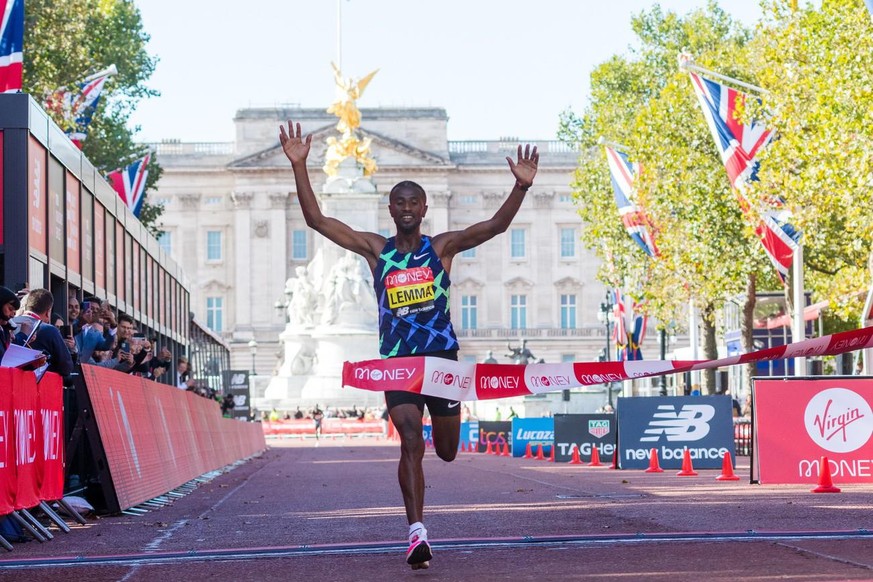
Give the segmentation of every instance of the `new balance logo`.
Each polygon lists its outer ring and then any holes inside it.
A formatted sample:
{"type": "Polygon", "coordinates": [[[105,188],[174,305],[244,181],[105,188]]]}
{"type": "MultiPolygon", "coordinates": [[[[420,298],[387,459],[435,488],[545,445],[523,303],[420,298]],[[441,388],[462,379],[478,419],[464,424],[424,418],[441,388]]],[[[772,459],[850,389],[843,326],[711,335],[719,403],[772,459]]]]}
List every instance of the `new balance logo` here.
{"type": "Polygon", "coordinates": [[[667,441],[697,441],[704,438],[710,431],[709,421],[715,416],[715,408],[710,405],[686,405],[682,406],[681,410],[677,413],[673,405],[660,405],[650,421],[648,427],[644,432],[646,436],[641,437],[640,441],[647,442],[658,441],[662,435],[666,437],[667,441]]]}

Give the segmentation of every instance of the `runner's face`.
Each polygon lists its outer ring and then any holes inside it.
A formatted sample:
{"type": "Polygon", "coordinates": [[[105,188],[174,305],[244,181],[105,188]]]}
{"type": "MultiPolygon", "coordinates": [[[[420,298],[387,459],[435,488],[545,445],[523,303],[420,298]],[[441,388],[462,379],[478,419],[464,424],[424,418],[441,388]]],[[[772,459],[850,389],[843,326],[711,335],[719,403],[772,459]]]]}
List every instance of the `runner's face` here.
{"type": "Polygon", "coordinates": [[[391,194],[389,200],[389,211],[399,232],[413,232],[418,229],[427,210],[427,206],[423,196],[418,192],[411,188],[401,188],[391,194]]]}

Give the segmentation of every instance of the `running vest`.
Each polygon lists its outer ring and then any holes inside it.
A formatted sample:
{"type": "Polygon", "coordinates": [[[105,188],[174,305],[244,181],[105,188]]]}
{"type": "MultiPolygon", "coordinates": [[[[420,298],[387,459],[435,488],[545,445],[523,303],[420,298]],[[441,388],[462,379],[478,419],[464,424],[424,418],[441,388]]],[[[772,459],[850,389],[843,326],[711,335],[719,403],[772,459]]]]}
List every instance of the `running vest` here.
{"type": "Polygon", "coordinates": [[[449,301],[450,279],[432,246],[430,237],[422,236],[420,247],[414,252],[404,254],[397,251],[395,237],[389,238],[379,257],[374,274],[374,287],[379,306],[380,353],[383,358],[447,350],[457,350],[459,345],[451,324],[449,301]]]}

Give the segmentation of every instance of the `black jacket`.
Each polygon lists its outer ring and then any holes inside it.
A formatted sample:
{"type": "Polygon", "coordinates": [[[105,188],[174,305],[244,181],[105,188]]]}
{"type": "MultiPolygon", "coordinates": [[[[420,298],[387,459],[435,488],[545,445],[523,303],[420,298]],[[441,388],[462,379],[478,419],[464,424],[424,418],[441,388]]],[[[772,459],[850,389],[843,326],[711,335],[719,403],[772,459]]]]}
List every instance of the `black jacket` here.
{"type": "Polygon", "coordinates": [[[47,355],[49,366],[48,371],[57,373],[63,377],[69,376],[73,371],[73,361],[68,347],[64,341],[58,328],[49,324],[41,324],[37,330],[36,335],[30,343],[32,349],[39,350],[47,355]]]}

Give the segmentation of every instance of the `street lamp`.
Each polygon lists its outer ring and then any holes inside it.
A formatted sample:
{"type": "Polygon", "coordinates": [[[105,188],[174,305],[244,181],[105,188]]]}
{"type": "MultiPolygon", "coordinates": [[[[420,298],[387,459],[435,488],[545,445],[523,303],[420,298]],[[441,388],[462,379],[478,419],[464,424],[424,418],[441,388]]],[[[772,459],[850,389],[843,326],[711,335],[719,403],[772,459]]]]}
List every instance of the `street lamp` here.
{"type": "Polygon", "coordinates": [[[257,375],[256,371],[256,367],[255,363],[258,345],[254,338],[248,342],[248,346],[250,350],[252,361],[251,372],[253,376],[257,375]]]}
{"type": "MultiPolygon", "coordinates": [[[[605,300],[601,302],[599,307],[598,318],[605,325],[606,331],[606,346],[603,355],[603,361],[610,361],[610,350],[611,346],[610,337],[610,329],[613,324],[614,318],[612,295],[608,289],[605,295],[605,300]]],[[[608,396],[608,403],[610,408],[614,410],[612,389],[612,381],[605,382],[608,396]]]]}

